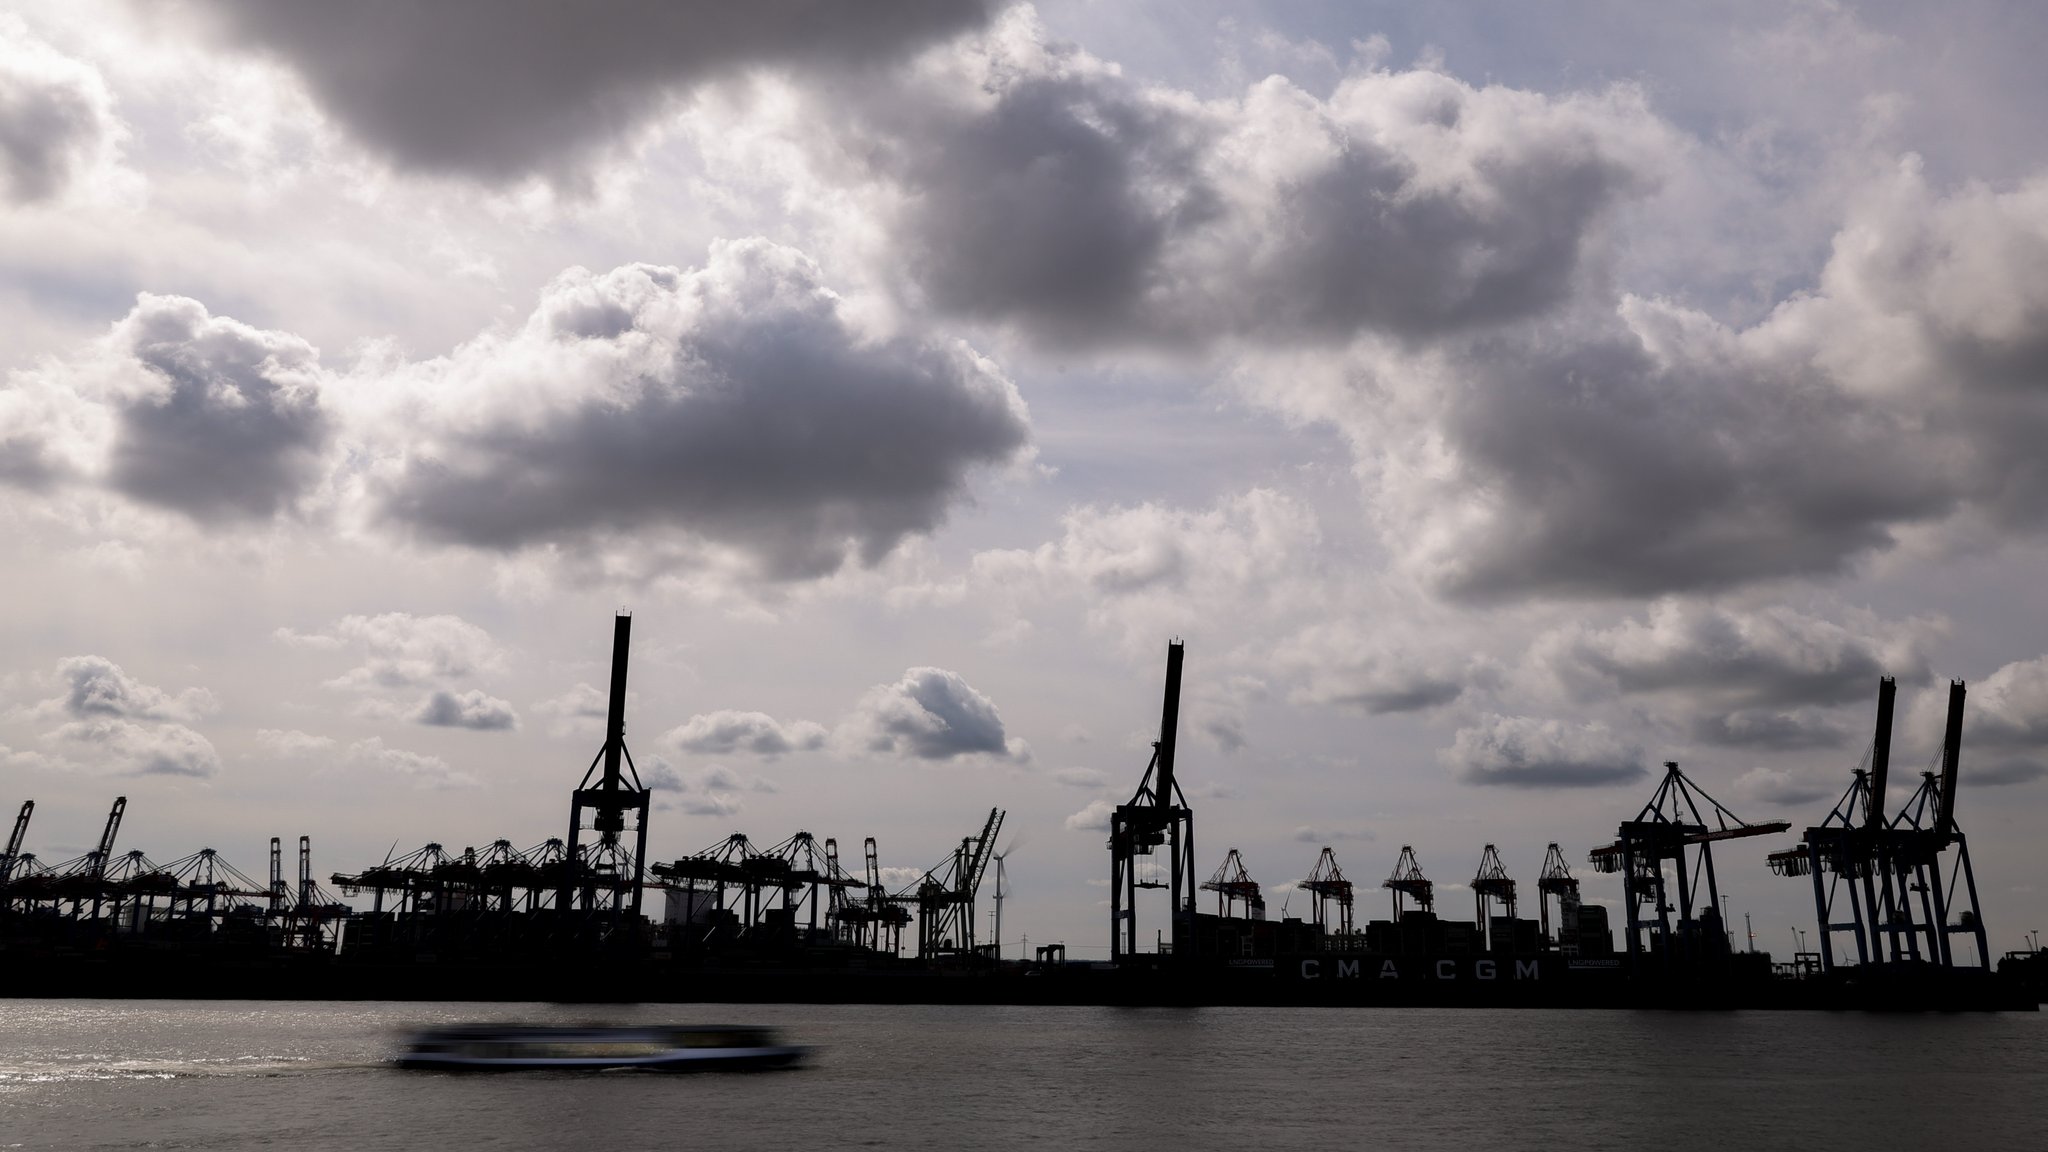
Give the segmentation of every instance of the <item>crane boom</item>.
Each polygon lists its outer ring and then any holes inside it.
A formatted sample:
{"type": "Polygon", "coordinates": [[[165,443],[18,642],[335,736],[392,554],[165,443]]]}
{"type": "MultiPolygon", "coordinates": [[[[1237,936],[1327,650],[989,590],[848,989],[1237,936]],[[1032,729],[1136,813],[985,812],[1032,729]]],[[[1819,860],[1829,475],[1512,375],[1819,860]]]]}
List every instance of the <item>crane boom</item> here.
{"type": "Polygon", "coordinates": [[[15,863],[20,856],[26,833],[34,808],[34,800],[25,800],[21,808],[9,839],[4,857],[0,857],[0,883],[5,883],[10,876],[15,863]]]}
{"type": "Polygon", "coordinates": [[[109,814],[102,836],[91,863],[91,872],[95,878],[103,876],[111,858],[113,847],[125,810],[126,796],[117,796],[109,814]]]}

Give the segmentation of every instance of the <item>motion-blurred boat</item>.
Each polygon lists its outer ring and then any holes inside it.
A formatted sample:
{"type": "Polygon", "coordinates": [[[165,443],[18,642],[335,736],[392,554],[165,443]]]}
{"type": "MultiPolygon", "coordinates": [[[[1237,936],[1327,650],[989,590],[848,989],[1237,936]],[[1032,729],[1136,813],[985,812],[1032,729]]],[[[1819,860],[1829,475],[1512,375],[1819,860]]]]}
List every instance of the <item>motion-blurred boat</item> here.
{"type": "Polygon", "coordinates": [[[610,1069],[635,1068],[669,1071],[725,1071],[769,1069],[794,1065],[806,1049],[782,1043],[773,1029],[749,1026],[690,1027],[668,1026],[549,1026],[478,1024],[418,1030],[409,1038],[396,1063],[402,1068],[460,1070],[610,1069]]]}

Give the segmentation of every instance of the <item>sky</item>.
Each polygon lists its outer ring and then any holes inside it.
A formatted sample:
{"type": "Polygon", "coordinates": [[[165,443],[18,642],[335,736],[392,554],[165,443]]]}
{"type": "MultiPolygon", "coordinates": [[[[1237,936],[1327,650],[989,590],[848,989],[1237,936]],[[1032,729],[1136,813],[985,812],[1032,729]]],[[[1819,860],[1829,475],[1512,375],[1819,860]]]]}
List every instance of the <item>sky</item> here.
{"type": "MultiPolygon", "coordinates": [[[[1893,805],[1937,755],[1947,679],[1969,683],[1959,804],[1996,952],[2048,920],[2039,829],[2048,818],[2048,465],[2048,81],[2034,59],[2048,16],[2030,4],[1718,0],[1678,12],[1615,0],[1449,5],[1124,0],[675,3],[16,0],[0,12],[0,804],[38,803],[26,848],[53,863],[89,850],[115,794],[130,798],[119,845],[163,863],[207,846],[254,874],[272,837],[312,836],[319,876],[424,845],[534,844],[566,833],[568,795],[600,748],[612,614],[634,614],[627,748],[655,798],[649,854],[666,861],[727,837],[875,839],[892,882],[907,883],[1006,808],[1006,946],[1065,940],[1076,959],[1107,951],[1107,810],[1136,789],[1156,734],[1167,641],[1187,643],[1180,763],[1204,876],[1237,847],[1278,915],[1325,844],[1362,891],[1360,919],[1386,914],[1379,883],[1410,844],[1453,915],[1488,843],[1533,896],[1545,844],[1559,842],[1594,900],[1621,892],[1580,862],[1647,801],[1666,760],[1745,820],[1819,823],[1869,749],[1878,677],[1899,681],[1893,805]]],[[[1781,955],[1813,920],[1809,889],[1764,867],[1796,834],[1725,843],[1716,863],[1735,918],[1781,955]]]]}

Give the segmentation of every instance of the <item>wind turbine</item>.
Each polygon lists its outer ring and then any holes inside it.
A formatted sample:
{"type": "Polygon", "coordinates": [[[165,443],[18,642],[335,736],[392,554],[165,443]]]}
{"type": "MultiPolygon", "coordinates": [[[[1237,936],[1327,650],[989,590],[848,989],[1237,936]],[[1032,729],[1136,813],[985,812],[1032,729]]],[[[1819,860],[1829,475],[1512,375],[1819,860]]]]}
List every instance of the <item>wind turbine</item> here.
{"type": "Polygon", "coordinates": [[[1002,908],[1007,892],[1005,859],[1020,845],[1021,838],[1013,838],[1007,848],[991,855],[996,865],[994,899],[994,960],[1000,965],[1002,946],[1002,908]]]}

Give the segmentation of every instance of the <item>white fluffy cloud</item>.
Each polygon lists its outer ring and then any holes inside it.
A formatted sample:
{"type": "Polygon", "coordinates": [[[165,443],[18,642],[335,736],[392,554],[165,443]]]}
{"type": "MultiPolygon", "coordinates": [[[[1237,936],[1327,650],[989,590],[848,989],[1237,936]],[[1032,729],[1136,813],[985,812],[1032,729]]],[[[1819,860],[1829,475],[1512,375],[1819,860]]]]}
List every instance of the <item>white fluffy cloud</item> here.
{"type": "Polygon", "coordinates": [[[58,694],[26,709],[26,714],[37,719],[62,721],[41,735],[64,764],[88,771],[125,775],[166,775],[208,778],[220,772],[220,757],[211,742],[186,724],[218,709],[213,694],[199,687],[175,695],[138,680],[104,657],[86,655],[59,660],[56,671],[58,694]]]}
{"type": "Polygon", "coordinates": [[[1027,760],[1030,754],[1026,744],[1007,735],[996,705],[958,674],[944,669],[924,667],[909,669],[898,682],[872,687],[840,728],[851,745],[859,750],[938,762],[977,755],[996,759],[1027,760]]]}
{"type": "Polygon", "coordinates": [[[907,538],[939,524],[976,468],[1008,464],[1026,449],[1024,403],[992,363],[957,341],[872,337],[857,331],[814,265],[801,253],[760,241],[717,243],[701,270],[633,265],[600,276],[573,269],[550,285],[529,321],[510,333],[481,336],[444,358],[404,370],[383,424],[388,450],[368,482],[377,518],[426,540],[508,552],[528,548],[585,549],[610,542],[643,557],[666,533],[739,558],[771,581],[829,575],[851,559],[872,565],[907,538]]]}
{"type": "Polygon", "coordinates": [[[77,184],[113,167],[127,130],[114,111],[114,100],[98,68],[65,55],[31,33],[19,16],[0,12],[0,201],[27,204],[59,198],[77,184]]]}
{"type": "Polygon", "coordinates": [[[381,737],[372,737],[350,744],[346,754],[350,761],[385,771],[412,780],[416,788],[433,790],[479,788],[483,782],[472,773],[453,768],[443,757],[419,753],[386,745],[381,737]]]}
{"type": "Polygon", "coordinates": [[[209,525],[264,520],[295,510],[322,480],[335,426],[321,399],[327,376],[313,347],[289,333],[265,331],[211,313],[194,299],[143,293],[132,310],[79,356],[14,374],[0,394],[0,480],[40,491],[64,483],[84,483],[209,525]]]}
{"type": "Polygon", "coordinates": [[[689,753],[723,755],[742,752],[771,759],[793,751],[809,751],[824,747],[828,733],[822,725],[807,721],[779,722],[765,713],[751,711],[722,710],[698,715],[664,735],[662,741],[689,753]]]}
{"type": "Polygon", "coordinates": [[[1376,524],[1404,565],[1444,591],[1465,598],[1638,596],[1731,588],[1776,578],[1836,576],[1931,524],[1992,532],[2035,531],[2048,515],[2048,481],[2031,448],[2048,429],[2048,348],[2040,337],[2048,292],[2048,177],[2001,189],[1970,187],[1941,195],[1910,164],[1861,196],[1812,292],[1787,299],[1758,324],[1735,328],[1676,301],[1625,296],[1612,308],[1595,296],[1552,321],[1412,346],[1364,339],[1344,359],[1268,352],[1246,359],[1253,393],[1299,416],[1332,420],[1357,448],[1376,524]]]}
{"type": "MultiPolygon", "coordinates": [[[[2015,784],[2033,781],[2048,774],[2048,656],[2007,664],[1988,676],[1968,686],[1966,698],[1963,763],[1959,772],[1959,786],[2015,784]]],[[[1930,702],[1945,698],[1945,692],[1930,692],[1925,695],[1930,702]]]]}

